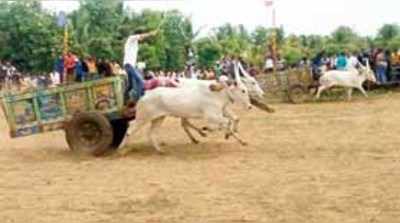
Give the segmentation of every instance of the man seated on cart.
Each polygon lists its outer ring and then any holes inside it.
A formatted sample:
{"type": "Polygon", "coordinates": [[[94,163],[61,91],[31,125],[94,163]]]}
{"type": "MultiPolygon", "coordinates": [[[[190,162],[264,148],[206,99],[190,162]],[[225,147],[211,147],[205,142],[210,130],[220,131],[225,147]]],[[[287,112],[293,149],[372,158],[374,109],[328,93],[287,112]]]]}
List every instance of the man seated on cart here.
{"type": "Polygon", "coordinates": [[[131,105],[138,101],[144,94],[144,81],[142,76],[137,66],[137,59],[139,48],[139,42],[153,36],[157,34],[157,31],[147,32],[149,33],[140,34],[137,32],[133,35],[129,36],[125,44],[124,51],[124,56],[123,65],[128,77],[128,81],[126,89],[126,95],[125,95],[128,105],[131,104],[131,105]]]}

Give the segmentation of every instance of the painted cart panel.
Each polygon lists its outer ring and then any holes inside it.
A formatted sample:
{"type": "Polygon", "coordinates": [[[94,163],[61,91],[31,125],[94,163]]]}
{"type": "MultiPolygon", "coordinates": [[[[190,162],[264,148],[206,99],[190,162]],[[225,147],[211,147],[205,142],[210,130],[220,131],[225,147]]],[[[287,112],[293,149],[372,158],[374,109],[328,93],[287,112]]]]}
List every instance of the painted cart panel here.
{"type": "Polygon", "coordinates": [[[120,118],[123,107],[124,90],[124,81],[122,77],[114,77],[105,79],[56,87],[57,88],[39,90],[22,93],[3,95],[1,102],[2,107],[8,123],[11,137],[20,137],[63,129],[66,121],[70,120],[75,113],[95,111],[100,112],[105,115],[111,120],[120,118]]]}
{"type": "Polygon", "coordinates": [[[279,71],[276,73],[270,73],[261,75],[257,78],[260,84],[265,91],[268,102],[287,102],[288,100],[289,88],[294,85],[302,85],[306,87],[312,84],[313,80],[312,79],[311,69],[306,67],[304,68],[300,68],[288,69],[283,71],[279,71]]]}

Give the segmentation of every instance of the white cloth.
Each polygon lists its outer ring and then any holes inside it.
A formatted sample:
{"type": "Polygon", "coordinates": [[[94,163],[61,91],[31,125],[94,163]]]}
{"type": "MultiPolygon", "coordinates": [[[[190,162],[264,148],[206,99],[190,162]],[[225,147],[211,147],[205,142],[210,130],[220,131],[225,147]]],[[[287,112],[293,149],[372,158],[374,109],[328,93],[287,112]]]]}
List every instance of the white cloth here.
{"type": "Polygon", "coordinates": [[[124,56],[123,65],[129,64],[135,67],[137,62],[137,58],[139,47],[139,43],[140,35],[133,35],[129,37],[125,44],[124,51],[124,56]]]}
{"type": "Polygon", "coordinates": [[[265,69],[273,69],[274,67],[274,61],[273,60],[269,58],[269,59],[266,60],[265,65],[265,69]]]}
{"type": "Polygon", "coordinates": [[[358,57],[352,56],[348,59],[348,63],[347,67],[348,66],[347,68],[349,69],[356,68],[359,62],[357,58],[358,57]]]}
{"type": "Polygon", "coordinates": [[[60,78],[60,74],[57,72],[52,72],[50,75],[52,82],[52,84],[53,86],[61,84],[60,78]]]}

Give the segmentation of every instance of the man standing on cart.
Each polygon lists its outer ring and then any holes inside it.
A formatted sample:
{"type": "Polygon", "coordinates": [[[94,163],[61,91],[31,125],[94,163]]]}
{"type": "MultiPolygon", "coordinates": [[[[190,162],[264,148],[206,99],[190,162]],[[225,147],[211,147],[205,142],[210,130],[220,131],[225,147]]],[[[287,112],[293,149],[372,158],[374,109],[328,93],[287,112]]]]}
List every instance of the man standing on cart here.
{"type": "Polygon", "coordinates": [[[129,103],[134,103],[140,99],[144,94],[144,83],[143,78],[140,73],[138,68],[136,67],[137,63],[137,59],[139,48],[139,42],[153,36],[157,34],[158,31],[155,31],[147,33],[141,34],[137,34],[129,36],[125,44],[124,51],[124,56],[123,65],[128,77],[128,82],[126,92],[126,96],[129,103]]]}

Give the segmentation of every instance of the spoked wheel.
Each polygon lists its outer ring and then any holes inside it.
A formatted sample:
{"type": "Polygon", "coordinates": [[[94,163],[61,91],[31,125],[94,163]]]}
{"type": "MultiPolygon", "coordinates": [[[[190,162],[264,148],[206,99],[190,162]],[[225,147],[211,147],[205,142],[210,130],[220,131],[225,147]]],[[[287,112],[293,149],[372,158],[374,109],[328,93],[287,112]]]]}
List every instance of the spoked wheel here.
{"type": "Polygon", "coordinates": [[[67,142],[71,150],[78,151],[96,156],[100,156],[104,154],[110,148],[113,141],[113,129],[108,119],[99,113],[82,113],[74,116],[74,117],[67,125],[65,129],[67,142]]]}
{"type": "Polygon", "coordinates": [[[300,84],[298,84],[290,86],[289,91],[289,101],[295,104],[299,104],[303,103],[307,101],[309,97],[309,92],[307,89],[307,88],[300,84]]]}

